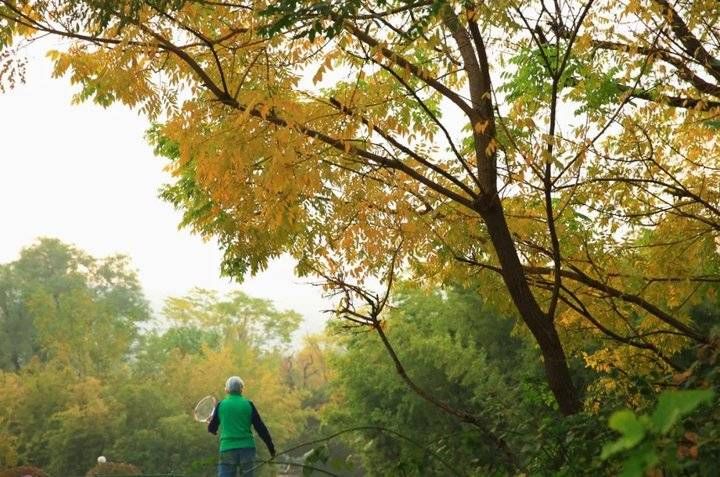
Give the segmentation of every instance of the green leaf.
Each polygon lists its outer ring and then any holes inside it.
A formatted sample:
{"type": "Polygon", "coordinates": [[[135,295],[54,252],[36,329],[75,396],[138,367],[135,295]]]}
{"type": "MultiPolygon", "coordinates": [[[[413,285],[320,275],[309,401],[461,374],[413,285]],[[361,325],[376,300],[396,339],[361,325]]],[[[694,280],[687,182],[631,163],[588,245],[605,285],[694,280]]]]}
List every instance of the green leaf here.
{"type": "Polygon", "coordinates": [[[631,410],[622,410],[614,413],[609,420],[609,427],[621,433],[622,437],[615,441],[604,446],[601,455],[601,459],[606,459],[610,456],[624,450],[632,448],[642,441],[646,432],[645,426],[631,410]]]}
{"type": "Polygon", "coordinates": [[[648,443],[634,450],[624,462],[623,469],[619,477],[642,477],[646,469],[658,463],[658,456],[648,443]]]}
{"type": "Polygon", "coordinates": [[[718,130],[719,128],[720,130],[720,120],[713,119],[709,119],[704,121],[703,120],[703,124],[709,128],[718,130]]]}
{"type": "Polygon", "coordinates": [[[655,412],[651,415],[651,420],[655,428],[662,434],[666,434],[681,417],[690,413],[698,406],[703,403],[711,400],[714,394],[712,390],[685,390],[681,391],[666,391],[661,394],[655,412]]]}

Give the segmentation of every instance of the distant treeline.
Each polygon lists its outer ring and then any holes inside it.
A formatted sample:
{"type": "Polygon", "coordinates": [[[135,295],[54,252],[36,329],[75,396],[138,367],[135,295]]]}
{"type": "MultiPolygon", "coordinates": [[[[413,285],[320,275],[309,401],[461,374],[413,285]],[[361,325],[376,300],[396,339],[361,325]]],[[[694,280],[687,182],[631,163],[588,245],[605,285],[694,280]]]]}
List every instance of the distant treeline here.
{"type": "MultiPolygon", "coordinates": [[[[581,376],[585,411],[562,419],[546,382],[538,352],[511,312],[505,295],[481,292],[492,284],[473,283],[429,291],[411,283],[399,283],[375,330],[359,321],[332,319],[323,335],[306,337],[298,347],[290,342],[301,321],[300,315],[238,291],[223,295],[200,289],[166,300],[161,317],[154,317],[127,257],[96,258],[58,240],[43,239],[22,251],[19,260],[0,266],[0,470],[26,464],[40,467],[53,477],[82,476],[95,465],[98,456],[134,465],[147,473],[175,473],[190,476],[213,476],[218,442],[190,416],[195,401],[210,393],[220,398],[225,377],[236,374],[245,378],[247,395],[256,402],[279,448],[294,466],[262,465],[258,473],[269,476],[281,468],[336,475],[510,475],[524,472],[533,475],[616,475],[619,471],[651,465],[683,475],[709,475],[720,457],[720,418],[717,406],[704,405],[714,396],[662,391],[718,387],[718,351],[709,345],[677,352],[673,358],[682,368],[628,354],[627,361],[593,366],[610,349],[601,336],[565,335],[566,344],[586,360],[571,359],[574,374],[581,376]]],[[[710,303],[692,312],[703,323],[717,323],[717,308],[710,303]]],[[[259,458],[269,458],[260,444],[259,458]]]]}

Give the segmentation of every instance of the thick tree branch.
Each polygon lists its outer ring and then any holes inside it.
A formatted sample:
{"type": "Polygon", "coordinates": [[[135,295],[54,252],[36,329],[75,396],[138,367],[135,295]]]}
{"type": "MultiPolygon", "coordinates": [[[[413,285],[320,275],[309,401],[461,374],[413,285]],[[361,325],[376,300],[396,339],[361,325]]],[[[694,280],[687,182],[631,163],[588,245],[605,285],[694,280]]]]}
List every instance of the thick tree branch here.
{"type": "Polygon", "coordinates": [[[474,173],[467,162],[457,149],[455,144],[447,129],[437,117],[428,107],[422,99],[418,95],[416,91],[399,75],[390,67],[387,66],[380,62],[379,65],[385,70],[395,77],[395,78],[415,99],[429,118],[436,124],[443,133],[448,143],[456,158],[460,163],[476,185],[480,186],[477,176],[474,173]]]}
{"type": "Polygon", "coordinates": [[[388,48],[382,45],[375,39],[349,22],[345,22],[344,25],[347,31],[363,43],[381,52],[383,57],[392,63],[408,71],[447,98],[459,107],[464,112],[469,116],[472,115],[472,108],[462,97],[439,81],[431,77],[418,66],[392,51],[388,48]]]}
{"type": "Polygon", "coordinates": [[[414,160],[443,177],[458,187],[471,197],[475,197],[476,193],[456,177],[431,162],[431,160],[422,156],[414,151],[404,144],[401,143],[389,133],[385,131],[377,125],[373,124],[363,116],[361,116],[349,107],[342,104],[335,98],[329,98],[329,104],[338,110],[349,116],[357,116],[368,129],[376,132],[390,144],[395,147],[414,160]]]}
{"type": "Polygon", "coordinates": [[[692,71],[687,65],[686,61],[681,58],[676,57],[674,53],[665,49],[654,47],[649,47],[630,45],[612,41],[596,40],[592,40],[591,45],[596,48],[606,49],[631,54],[639,54],[647,57],[656,56],[676,68],[679,76],[696,88],[699,92],[720,98],[720,86],[711,83],[705,80],[692,71]]]}
{"type": "MultiPolygon", "coordinates": [[[[478,31],[475,38],[471,39],[471,34],[461,24],[459,19],[450,5],[445,5],[443,15],[443,21],[448,28],[460,51],[467,76],[472,104],[472,112],[468,114],[473,130],[474,148],[477,159],[477,175],[486,206],[495,199],[497,193],[496,132],[489,68],[485,47],[478,31]],[[473,39],[478,46],[477,52],[473,44],[473,39]]],[[[471,20],[470,26],[474,25],[471,20]]]]}
{"type": "Polygon", "coordinates": [[[597,329],[611,338],[617,341],[639,349],[644,349],[653,352],[669,366],[676,371],[683,371],[680,367],[667,357],[653,344],[645,341],[639,342],[635,341],[632,337],[625,337],[618,334],[606,327],[595,318],[589,311],[576,294],[564,286],[563,290],[572,300],[567,297],[561,295],[561,300],[569,307],[592,323],[597,329]]]}
{"type": "MultiPolygon", "coordinates": [[[[676,329],[686,336],[700,343],[707,343],[707,339],[692,328],[637,295],[622,291],[589,276],[576,267],[571,266],[572,270],[562,269],[560,273],[565,278],[581,283],[605,294],[609,297],[614,297],[638,306],[665,323],[676,329]]],[[[474,260],[468,257],[456,256],[456,260],[501,274],[502,268],[474,260]]],[[[524,266],[526,273],[531,274],[550,275],[554,273],[554,268],[550,267],[524,266]]],[[[656,278],[655,281],[675,281],[671,278],[656,278]]],[[[698,278],[697,280],[703,281],[711,279],[698,278]]],[[[683,281],[679,277],[676,281],[683,281]]],[[[716,282],[717,278],[711,281],[716,282]]],[[[546,254],[551,253],[546,250],[546,254]]]]}
{"type": "Polygon", "coordinates": [[[697,38],[690,30],[682,18],[674,8],[665,0],[652,0],[662,8],[663,15],[668,18],[670,27],[676,37],[683,45],[686,53],[697,60],[700,65],[719,82],[720,80],[720,61],[711,55],[697,38]]]}

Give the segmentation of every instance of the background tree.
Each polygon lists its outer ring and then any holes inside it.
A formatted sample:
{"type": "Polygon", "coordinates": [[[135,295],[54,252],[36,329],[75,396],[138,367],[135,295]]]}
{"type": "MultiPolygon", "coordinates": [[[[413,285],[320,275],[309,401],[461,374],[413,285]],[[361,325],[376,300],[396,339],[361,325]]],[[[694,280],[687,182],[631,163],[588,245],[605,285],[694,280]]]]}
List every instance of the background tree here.
{"type": "Polygon", "coordinates": [[[163,315],[175,325],[176,329],[183,327],[219,334],[222,338],[238,342],[245,342],[249,345],[269,347],[279,349],[286,349],[291,340],[291,335],[301,323],[301,315],[293,311],[278,311],[271,302],[262,299],[252,298],[240,291],[234,291],[221,298],[214,291],[194,289],[186,297],[172,297],[167,300],[163,309],[163,315]]]}
{"type": "Polygon", "coordinates": [[[0,375],[0,470],[30,464],[43,468],[52,476],[79,476],[95,465],[98,455],[105,455],[113,462],[128,462],[154,473],[179,472],[197,477],[216,474],[217,441],[191,415],[194,404],[208,393],[222,399],[223,385],[229,375],[241,374],[246,381],[246,395],[256,401],[279,449],[298,438],[312,416],[317,423],[317,409],[303,408],[303,392],[288,385],[285,368],[290,340],[299,325],[299,315],[293,311],[277,311],[269,301],[252,298],[238,291],[224,296],[209,290],[194,290],[186,297],[170,297],[166,302],[164,317],[157,317],[141,334],[137,325],[149,317],[149,309],[127,258],[96,259],[75,248],[52,239],[45,239],[23,251],[19,260],[1,266],[8,279],[3,282],[3,310],[19,313],[4,315],[13,320],[24,319],[27,330],[17,335],[27,345],[11,349],[18,358],[6,360],[0,375]]]}
{"type": "Polygon", "coordinates": [[[599,423],[603,417],[583,414],[572,420],[558,422],[554,417],[553,396],[534,360],[530,341],[513,335],[513,320],[498,313],[491,303],[479,297],[476,292],[458,287],[427,293],[403,283],[396,296],[396,302],[385,322],[386,332],[407,372],[419,385],[455,408],[476,410],[485,428],[460,422],[436,410],[434,406],[415,395],[397,378],[393,363],[385,358],[386,350],[372,334],[359,332],[337,334],[339,345],[330,355],[335,377],[332,393],[337,397],[324,409],[325,425],[330,429],[358,428],[361,432],[342,435],[352,448],[364,450],[357,457],[367,471],[374,474],[411,475],[427,474],[503,475],[521,471],[532,473],[560,473],[564,475],[590,475],[603,467],[594,444],[607,433],[599,423]],[[474,326],[468,316],[482,317],[481,326],[474,326]]]}
{"type": "Polygon", "coordinates": [[[126,356],[138,333],[138,325],[150,318],[149,308],[141,290],[135,271],[130,269],[127,257],[119,256],[97,259],[55,239],[41,239],[38,243],[23,250],[18,260],[2,266],[0,289],[0,335],[5,337],[4,353],[7,359],[2,363],[4,369],[18,370],[35,356],[43,360],[58,359],[66,361],[70,367],[80,372],[107,371],[126,356]]]}

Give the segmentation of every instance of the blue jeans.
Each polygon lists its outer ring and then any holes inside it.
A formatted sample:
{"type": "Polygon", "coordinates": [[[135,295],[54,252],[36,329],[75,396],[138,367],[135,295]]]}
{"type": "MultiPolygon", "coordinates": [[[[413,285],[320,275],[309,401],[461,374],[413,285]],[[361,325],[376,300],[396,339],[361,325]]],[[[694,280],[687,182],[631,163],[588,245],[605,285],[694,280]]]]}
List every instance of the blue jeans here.
{"type": "Polygon", "coordinates": [[[218,477],[236,477],[238,474],[242,477],[253,477],[254,473],[253,469],[255,465],[256,453],[256,449],[254,448],[242,448],[221,452],[218,467],[218,477]]]}

